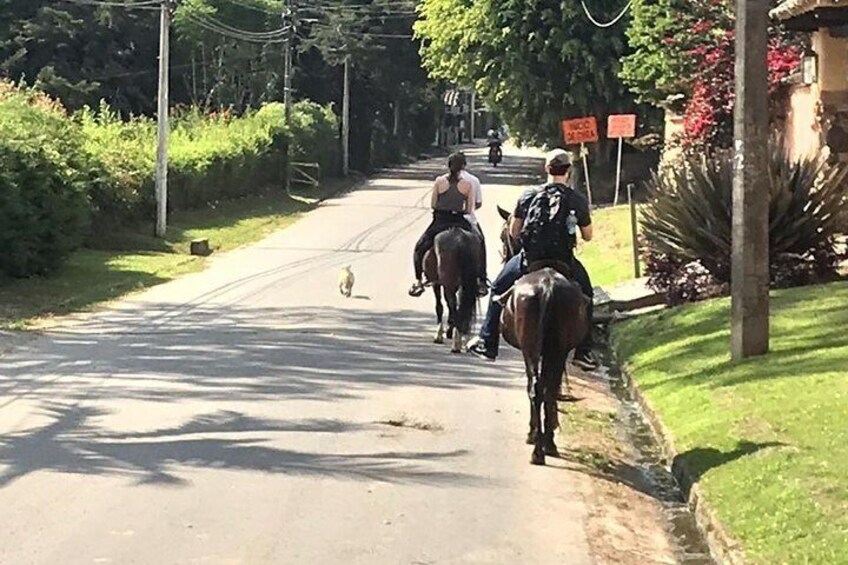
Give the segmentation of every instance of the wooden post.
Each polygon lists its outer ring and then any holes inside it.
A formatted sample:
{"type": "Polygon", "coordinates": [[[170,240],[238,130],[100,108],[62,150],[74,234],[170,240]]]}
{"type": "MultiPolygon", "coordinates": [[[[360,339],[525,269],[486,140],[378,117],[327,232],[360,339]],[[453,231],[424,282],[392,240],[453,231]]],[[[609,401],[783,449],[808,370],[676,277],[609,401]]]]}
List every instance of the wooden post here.
{"type": "Polygon", "coordinates": [[[732,300],[731,350],[733,359],[737,360],[766,353],[769,347],[769,309],[768,232],[769,214],[768,97],[763,94],[767,92],[767,33],[769,0],[736,0],[736,29],[734,139],[734,156],[731,289],[732,300]]]}
{"type": "Polygon", "coordinates": [[[641,278],[641,273],[640,258],[638,242],[638,226],[635,201],[633,199],[632,194],[633,184],[628,182],[627,187],[627,194],[630,210],[632,243],[634,263],[634,272],[636,278],[641,278]]]}
{"type": "Polygon", "coordinates": [[[622,166],[622,154],[623,138],[619,136],[618,141],[617,158],[615,187],[614,200],[613,205],[616,206],[618,205],[619,194],[620,190],[621,170],[622,166]]]}
{"type": "Polygon", "coordinates": [[[592,194],[589,175],[588,160],[587,161],[588,151],[585,146],[585,143],[581,143],[581,147],[580,151],[582,158],[584,169],[585,181],[587,193],[588,202],[590,209],[592,206],[592,194]]]}

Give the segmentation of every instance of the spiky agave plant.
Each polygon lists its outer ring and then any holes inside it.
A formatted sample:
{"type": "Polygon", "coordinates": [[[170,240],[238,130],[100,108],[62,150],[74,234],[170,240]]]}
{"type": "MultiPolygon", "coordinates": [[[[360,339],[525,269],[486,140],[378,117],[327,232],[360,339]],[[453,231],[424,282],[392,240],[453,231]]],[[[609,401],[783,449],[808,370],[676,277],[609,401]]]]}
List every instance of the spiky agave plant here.
{"type": "MultiPolygon", "coordinates": [[[[719,282],[730,282],[733,160],[730,152],[718,152],[709,157],[690,157],[661,175],[654,175],[648,184],[649,200],[643,210],[641,219],[644,249],[649,258],[649,265],[683,265],[697,261],[719,282]]],[[[823,154],[800,160],[789,159],[783,143],[774,139],[770,144],[769,188],[770,192],[769,223],[769,248],[772,281],[782,286],[822,279],[834,273],[838,257],[834,250],[835,237],[848,230],[845,219],[848,209],[846,182],[848,167],[842,164],[829,164],[823,154]]],[[[669,279],[669,273],[662,273],[663,279],[669,279]]]]}

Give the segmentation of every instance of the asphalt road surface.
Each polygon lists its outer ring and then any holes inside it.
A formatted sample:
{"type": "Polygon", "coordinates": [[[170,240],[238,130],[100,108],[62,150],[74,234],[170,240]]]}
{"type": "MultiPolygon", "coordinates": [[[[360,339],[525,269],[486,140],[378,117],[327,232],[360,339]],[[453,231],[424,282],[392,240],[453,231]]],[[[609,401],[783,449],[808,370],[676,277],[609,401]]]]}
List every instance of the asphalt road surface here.
{"type": "MultiPolygon", "coordinates": [[[[524,442],[529,413],[518,354],[506,350],[497,364],[488,364],[431,343],[435,325],[432,295],[409,299],[412,247],[429,220],[428,190],[443,164],[440,159],[386,172],[356,191],[322,205],[293,226],[255,245],[215,258],[209,269],[136,295],[36,337],[0,359],[0,556],[2,564],[174,563],[315,564],[591,564],[585,530],[586,506],[563,463],[551,459],[545,468],[529,466],[530,448],[524,442]],[[351,299],[340,297],[337,287],[339,268],[350,263],[357,279],[351,299]]],[[[485,203],[480,215],[488,236],[492,277],[499,266],[497,201],[511,207],[523,186],[538,180],[541,160],[509,153],[502,167],[491,171],[478,148],[470,167],[483,177],[485,203]]]]}

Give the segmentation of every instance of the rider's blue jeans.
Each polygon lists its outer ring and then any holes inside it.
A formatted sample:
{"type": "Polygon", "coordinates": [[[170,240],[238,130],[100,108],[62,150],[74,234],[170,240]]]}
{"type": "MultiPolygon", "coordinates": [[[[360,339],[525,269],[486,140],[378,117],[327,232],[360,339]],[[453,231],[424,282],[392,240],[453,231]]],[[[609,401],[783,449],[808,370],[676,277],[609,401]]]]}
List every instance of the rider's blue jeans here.
{"type": "MultiPolygon", "coordinates": [[[[492,296],[498,296],[510,289],[525,273],[524,258],[523,251],[506,262],[501,272],[492,284],[488,309],[479,333],[480,338],[492,354],[497,355],[499,347],[500,335],[500,322],[502,307],[499,303],[492,300],[492,296]]],[[[592,298],[594,293],[588,274],[583,265],[575,258],[572,265],[572,272],[574,279],[581,287],[583,293],[592,298]]],[[[591,330],[579,349],[586,351],[590,350],[593,345],[591,330]]],[[[590,320],[592,319],[593,308],[590,302],[587,313],[590,320]]]]}

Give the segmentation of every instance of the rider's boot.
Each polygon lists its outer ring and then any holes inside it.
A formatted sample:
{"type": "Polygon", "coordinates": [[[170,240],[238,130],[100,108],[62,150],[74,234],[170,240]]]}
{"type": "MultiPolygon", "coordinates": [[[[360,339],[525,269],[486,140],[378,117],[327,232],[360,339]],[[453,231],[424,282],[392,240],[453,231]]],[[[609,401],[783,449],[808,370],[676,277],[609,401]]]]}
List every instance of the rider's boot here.
{"type": "Polygon", "coordinates": [[[478,279],[478,297],[482,298],[487,296],[489,292],[489,283],[486,277],[483,276],[478,279]]]}
{"type": "Polygon", "coordinates": [[[408,292],[409,296],[415,297],[419,297],[425,292],[425,288],[424,283],[420,280],[416,280],[414,284],[410,288],[408,292]]]}
{"type": "Polygon", "coordinates": [[[483,340],[478,337],[471,339],[468,345],[467,351],[472,354],[487,361],[492,361],[496,360],[497,354],[494,349],[488,346],[483,340]]]}
{"type": "Polygon", "coordinates": [[[599,367],[599,363],[592,350],[590,349],[578,349],[575,353],[573,359],[573,364],[586,371],[593,371],[599,367]]]}

